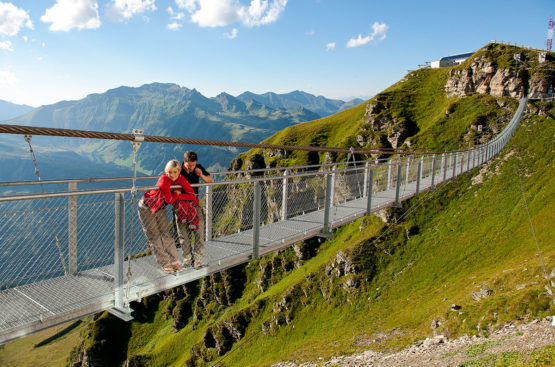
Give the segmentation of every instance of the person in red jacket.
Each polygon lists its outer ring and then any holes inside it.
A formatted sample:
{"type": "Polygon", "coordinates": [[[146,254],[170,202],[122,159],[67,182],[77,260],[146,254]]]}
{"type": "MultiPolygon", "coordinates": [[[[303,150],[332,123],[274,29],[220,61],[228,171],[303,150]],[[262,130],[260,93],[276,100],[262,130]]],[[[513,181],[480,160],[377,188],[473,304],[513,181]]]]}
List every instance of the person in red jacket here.
{"type": "Polygon", "coordinates": [[[156,185],[159,189],[155,189],[147,191],[139,202],[138,209],[139,218],[150,247],[156,260],[162,267],[165,273],[171,273],[184,270],[179,262],[179,256],[173,239],[169,231],[168,218],[165,205],[174,203],[178,200],[183,200],[192,201],[194,205],[198,205],[198,200],[193,189],[183,176],[180,175],[181,167],[180,162],[176,160],[171,160],[166,164],[165,172],[158,180],[156,185]],[[180,185],[184,190],[183,194],[180,189],[171,189],[171,185],[180,185]]]}

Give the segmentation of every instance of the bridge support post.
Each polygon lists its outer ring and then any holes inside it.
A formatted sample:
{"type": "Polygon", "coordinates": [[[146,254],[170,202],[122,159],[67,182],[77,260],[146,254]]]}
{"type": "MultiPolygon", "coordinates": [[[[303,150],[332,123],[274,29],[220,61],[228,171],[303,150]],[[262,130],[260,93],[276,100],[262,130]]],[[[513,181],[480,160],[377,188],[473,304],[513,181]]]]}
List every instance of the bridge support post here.
{"type": "Polygon", "coordinates": [[[330,201],[332,205],[335,203],[335,188],[337,173],[337,165],[334,165],[332,168],[332,181],[330,186],[331,188],[331,197],[330,195],[331,200],[330,201]]]}
{"type": "MultiPolygon", "coordinates": [[[[77,196],[69,196],[68,199],[68,254],[69,274],[74,276],[77,272],[77,196]]],[[[68,185],[68,191],[77,191],[77,182],[69,182],[68,185]]]]}
{"type": "Polygon", "coordinates": [[[288,180],[287,176],[289,175],[289,171],[287,168],[284,172],[283,176],[284,176],[282,185],[282,199],[281,216],[281,220],[283,221],[287,219],[288,203],[288,180]]]}
{"type": "Polygon", "coordinates": [[[207,186],[206,188],[205,205],[206,209],[205,228],[205,241],[209,241],[212,240],[212,229],[213,207],[213,186],[207,186]]]}
{"type": "Polygon", "coordinates": [[[420,186],[422,175],[422,159],[418,164],[417,179],[415,195],[418,195],[420,191],[420,186]]]}
{"type": "Polygon", "coordinates": [[[410,165],[411,161],[411,157],[409,156],[408,156],[406,162],[406,170],[405,185],[408,185],[409,183],[410,165]]]}
{"type": "Polygon", "coordinates": [[[458,153],[456,151],[453,156],[453,180],[456,176],[456,171],[457,161],[457,157],[458,153]]]}
{"type": "Polygon", "coordinates": [[[330,214],[332,194],[333,190],[333,182],[332,177],[334,173],[326,175],[326,184],[325,201],[324,216],[324,220],[322,234],[323,237],[331,237],[331,233],[329,229],[330,214]]]}
{"type": "Polygon", "coordinates": [[[432,156],[431,174],[431,188],[434,188],[435,184],[435,179],[436,161],[436,156],[434,153],[432,156]]]}
{"type": "Polygon", "coordinates": [[[467,153],[467,171],[471,170],[470,169],[471,153],[470,149],[467,153]]]}
{"type": "Polygon", "coordinates": [[[363,190],[363,197],[367,197],[368,193],[368,182],[369,166],[369,162],[366,162],[365,165],[364,173],[363,190]]]}
{"type": "Polygon", "coordinates": [[[371,213],[372,198],[373,178],[373,170],[368,168],[365,176],[367,184],[365,186],[365,190],[367,194],[367,206],[366,215],[370,215],[371,213]]]}
{"type": "Polygon", "coordinates": [[[400,160],[397,167],[397,174],[396,187],[395,202],[393,205],[393,206],[398,208],[402,207],[401,203],[400,202],[400,194],[401,176],[401,172],[402,170],[400,160]]]}
{"type": "Polygon", "coordinates": [[[447,162],[448,158],[446,154],[444,152],[442,155],[442,182],[445,182],[446,180],[447,166],[447,162]]]}
{"type": "Polygon", "coordinates": [[[125,210],[124,193],[115,193],[115,203],[114,252],[115,280],[114,278],[114,308],[109,310],[109,312],[122,319],[128,321],[132,319],[131,314],[131,310],[125,302],[124,297],[124,250],[125,210]]]}
{"type": "Polygon", "coordinates": [[[254,191],[253,214],[253,250],[252,259],[259,259],[259,251],[260,229],[260,220],[261,198],[261,190],[259,181],[254,181],[254,191]]]}
{"type": "Polygon", "coordinates": [[[391,178],[392,162],[391,156],[388,162],[388,173],[387,178],[386,191],[390,189],[391,185],[391,178]]]}

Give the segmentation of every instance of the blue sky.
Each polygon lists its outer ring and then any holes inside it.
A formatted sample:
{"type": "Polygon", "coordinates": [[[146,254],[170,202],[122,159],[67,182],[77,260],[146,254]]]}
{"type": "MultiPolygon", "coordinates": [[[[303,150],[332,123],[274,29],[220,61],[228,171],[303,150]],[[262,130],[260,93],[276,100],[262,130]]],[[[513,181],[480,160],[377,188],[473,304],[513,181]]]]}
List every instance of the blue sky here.
{"type": "Polygon", "coordinates": [[[304,0],[14,0],[0,2],[0,99],[33,106],[78,99],[124,85],[134,87],[153,82],[167,82],[198,90],[209,98],[223,92],[236,95],[248,90],[255,93],[273,92],[282,93],[299,90],[330,98],[369,97],[388,87],[420,64],[448,55],[478,50],[492,39],[545,49],[549,16],[555,14],[555,0],[505,1],[496,0],[438,1],[304,0]]]}

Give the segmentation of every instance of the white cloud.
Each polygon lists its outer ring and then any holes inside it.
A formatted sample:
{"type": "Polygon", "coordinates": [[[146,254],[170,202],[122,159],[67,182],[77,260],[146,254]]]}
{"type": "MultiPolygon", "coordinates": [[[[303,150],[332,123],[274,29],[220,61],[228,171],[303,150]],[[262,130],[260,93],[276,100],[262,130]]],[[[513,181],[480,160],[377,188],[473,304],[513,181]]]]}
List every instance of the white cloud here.
{"type": "Polygon", "coordinates": [[[224,33],[224,36],[229,39],[233,39],[237,37],[238,32],[237,28],[233,28],[231,32],[229,33],[224,33]]]}
{"type": "Polygon", "coordinates": [[[24,10],[13,5],[14,4],[8,3],[0,2],[0,33],[9,36],[13,36],[18,34],[22,27],[26,27],[33,30],[33,24],[30,19],[29,14],[24,10]]]}
{"type": "Polygon", "coordinates": [[[166,25],[169,30],[175,31],[179,30],[182,26],[183,25],[177,22],[173,22],[166,25]]]}
{"type": "Polygon", "coordinates": [[[0,86],[7,86],[14,85],[17,81],[17,79],[14,74],[9,71],[4,70],[0,70],[0,86]]]}
{"type": "Polygon", "coordinates": [[[56,4],[46,10],[44,15],[39,19],[46,23],[52,23],[48,29],[52,31],[68,31],[74,28],[80,29],[92,29],[100,27],[101,23],[99,18],[98,9],[98,3],[94,0],[56,0],[56,4]]]}
{"type": "Polygon", "coordinates": [[[275,22],[286,7],[288,0],[251,0],[248,5],[241,4],[240,0],[175,0],[177,7],[185,10],[191,15],[191,21],[202,27],[212,27],[225,26],[237,22],[250,27],[263,25],[275,22]]]}
{"type": "Polygon", "coordinates": [[[326,51],[333,51],[335,49],[336,45],[336,43],[335,42],[331,42],[326,45],[326,51]]]}
{"type": "Polygon", "coordinates": [[[238,21],[238,15],[236,5],[236,3],[231,0],[197,0],[200,7],[191,14],[191,20],[195,23],[202,27],[211,27],[224,26],[238,21]]]}
{"type": "Polygon", "coordinates": [[[174,11],[172,7],[170,5],[167,10],[170,16],[170,19],[179,21],[185,19],[185,13],[183,12],[178,12],[174,11]]]}
{"type": "Polygon", "coordinates": [[[0,42],[0,49],[3,49],[9,51],[14,51],[11,41],[7,40],[3,42],[0,42]]]}
{"type": "Polygon", "coordinates": [[[37,59],[38,61],[42,61],[43,60],[43,56],[38,56],[37,59]]]}
{"type": "Polygon", "coordinates": [[[22,36],[22,39],[26,42],[28,42],[28,37],[26,36],[22,36]]]}
{"type": "Polygon", "coordinates": [[[175,0],[177,6],[181,9],[185,9],[189,12],[192,13],[198,9],[198,6],[197,1],[199,0],[175,0]]]}
{"type": "Polygon", "coordinates": [[[288,0],[273,0],[269,6],[267,0],[252,0],[248,9],[242,5],[238,11],[239,16],[243,24],[250,26],[257,26],[272,23],[276,21],[285,8],[288,0]]]}
{"type": "Polygon", "coordinates": [[[110,4],[107,5],[106,16],[110,19],[114,21],[123,21],[127,20],[131,18],[136,14],[143,13],[147,11],[155,11],[157,8],[155,4],[155,0],[112,0],[110,4]]]}
{"type": "Polygon", "coordinates": [[[315,35],[315,31],[312,29],[310,30],[308,30],[305,34],[308,36],[313,36],[315,35]]]}
{"type": "Polygon", "coordinates": [[[347,43],[347,47],[349,48],[361,46],[373,41],[376,39],[379,40],[384,40],[386,37],[386,31],[390,28],[384,23],[373,22],[375,23],[372,26],[373,32],[363,38],[360,33],[357,38],[351,38],[347,43]]]}

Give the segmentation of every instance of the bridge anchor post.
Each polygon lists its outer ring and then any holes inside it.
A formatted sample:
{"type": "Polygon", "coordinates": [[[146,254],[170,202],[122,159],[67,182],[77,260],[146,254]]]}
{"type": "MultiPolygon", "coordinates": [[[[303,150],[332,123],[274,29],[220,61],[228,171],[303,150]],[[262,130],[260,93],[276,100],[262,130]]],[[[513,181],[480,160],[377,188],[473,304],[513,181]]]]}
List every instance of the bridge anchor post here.
{"type": "Polygon", "coordinates": [[[371,215],[372,197],[373,173],[373,169],[368,169],[367,174],[367,184],[365,187],[365,189],[367,193],[367,206],[366,215],[371,215]]]}
{"type": "Polygon", "coordinates": [[[113,315],[126,321],[132,320],[131,311],[132,311],[127,302],[124,301],[124,237],[125,223],[124,219],[125,213],[124,193],[115,193],[115,203],[114,254],[115,277],[114,282],[114,308],[107,310],[113,315]]]}
{"type": "Polygon", "coordinates": [[[333,186],[333,180],[332,178],[335,172],[326,174],[326,186],[325,199],[324,212],[323,229],[319,236],[326,238],[331,238],[332,234],[329,229],[330,212],[332,196],[333,186]]]}
{"type": "Polygon", "coordinates": [[[400,202],[400,195],[401,175],[401,165],[400,160],[397,166],[397,173],[395,201],[393,205],[393,207],[400,208],[402,207],[402,204],[400,202]]]}

